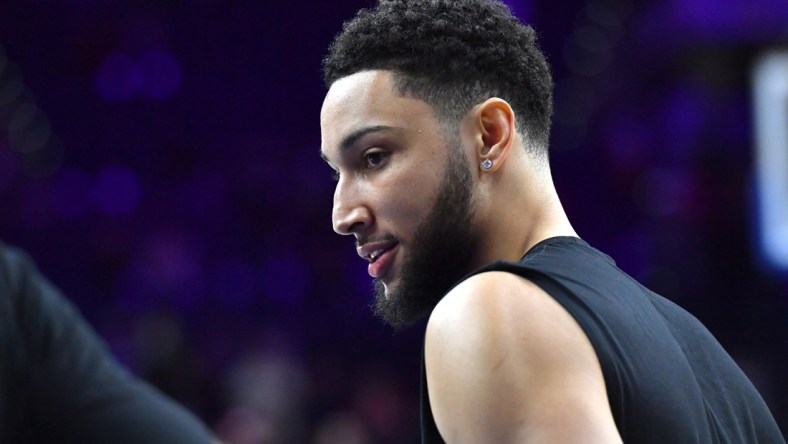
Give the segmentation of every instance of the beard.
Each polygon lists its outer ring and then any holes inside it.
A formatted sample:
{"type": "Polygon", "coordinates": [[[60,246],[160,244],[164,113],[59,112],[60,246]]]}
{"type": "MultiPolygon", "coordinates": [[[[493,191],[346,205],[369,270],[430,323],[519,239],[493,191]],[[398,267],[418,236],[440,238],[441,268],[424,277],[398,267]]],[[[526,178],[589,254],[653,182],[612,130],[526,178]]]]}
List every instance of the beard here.
{"type": "Polygon", "coordinates": [[[472,254],[475,249],[471,226],[473,215],[473,193],[471,172],[464,161],[465,157],[460,146],[456,145],[450,150],[441,185],[432,210],[418,227],[410,251],[404,258],[399,285],[387,293],[383,283],[378,279],[374,280],[375,298],[372,308],[375,316],[396,329],[400,329],[413,323],[431,311],[443,297],[469,270],[472,254]]]}

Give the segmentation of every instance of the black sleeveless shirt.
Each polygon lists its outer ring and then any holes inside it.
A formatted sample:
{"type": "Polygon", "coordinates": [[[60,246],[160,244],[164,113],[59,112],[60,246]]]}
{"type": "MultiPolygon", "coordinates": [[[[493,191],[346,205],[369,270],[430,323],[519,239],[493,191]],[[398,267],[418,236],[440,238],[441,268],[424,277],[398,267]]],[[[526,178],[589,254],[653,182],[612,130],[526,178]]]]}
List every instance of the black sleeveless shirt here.
{"type": "MultiPolygon", "coordinates": [[[[732,443],[786,443],[763,400],[750,381],[712,335],[697,319],[675,304],[645,288],[617,267],[612,259],[577,238],[557,236],[535,245],[519,262],[496,262],[475,271],[467,276],[489,271],[504,271],[516,274],[532,281],[562,305],[577,321],[594,347],[602,368],[611,410],[619,433],[626,444],[732,443]]],[[[427,389],[425,368],[422,362],[422,443],[443,443],[432,416],[427,389]]]]}

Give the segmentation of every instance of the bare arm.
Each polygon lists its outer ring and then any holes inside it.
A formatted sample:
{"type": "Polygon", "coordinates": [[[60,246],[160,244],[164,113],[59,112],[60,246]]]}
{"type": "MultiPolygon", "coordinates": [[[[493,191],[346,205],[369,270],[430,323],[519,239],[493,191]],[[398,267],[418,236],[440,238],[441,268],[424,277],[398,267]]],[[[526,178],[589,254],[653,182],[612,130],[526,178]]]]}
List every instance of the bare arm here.
{"type": "Polygon", "coordinates": [[[451,444],[480,443],[621,443],[610,409],[601,370],[595,351],[587,337],[569,313],[541,289],[523,278],[505,272],[489,272],[473,276],[451,291],[434,310],[427,328],[425,351],[427,379],[430,401],[437,426],[444,439],[451,444]]]}

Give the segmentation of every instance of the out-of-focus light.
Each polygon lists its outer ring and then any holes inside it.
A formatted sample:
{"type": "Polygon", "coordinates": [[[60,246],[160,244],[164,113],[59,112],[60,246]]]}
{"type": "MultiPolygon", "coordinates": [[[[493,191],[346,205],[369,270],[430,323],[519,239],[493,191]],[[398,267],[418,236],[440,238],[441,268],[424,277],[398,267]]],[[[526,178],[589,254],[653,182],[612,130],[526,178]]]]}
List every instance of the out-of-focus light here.
{"type": "Polygon", "coordinates": [[[50,176],[58,171],[63,162],[64,154],[64,148],[61,142],[56,137],[50,136],[47,141],[43,149],[34,150],[25,154],[22,159],[23,170],[28,177],[35,178],[42,178],[50,176]]]}
{"type": "Polygon", "coordinates": [[[141,72],[142,81],[140,91],[144,95],[153,99],[162,99],[170,96],[179,88],[181,81],[181,69],[179,63],[171,53],[160,49],[156,49],[148,52],[141,57],[138,65],[141,72]]]}
{"type": "Polygon", "coordinates": [[[4,48],[0,44],[0,76],[2,76],[4,71],[7,64],[7,59],[4,48]]]}
{"type": "Polygon", "coordinates": [[[612,44],[609,38],[597,27],[588,25],[577,28],[572,37],[580,47],[594,54],[603,54],[611,50],[612,44]]]}
{"type": "Polygon", "coordinates": [[[767,53],[756,61],[753,73],[753,100],[755,124],[755,138],[756,148],[755,171],[758,194],[760,249],[767,260],[776,267],[788,270],[788,51],[767,53]]]}
{"type": "Polygon", "coordinates": [[[99,67],[95,77],[95,86],[98,94],[106,100],[115,101],[122,101],[131,99],[138,96],[142,96],[152,99],[161,99],[171,96],[179,88],[181,81],[181,67],[174,55],[164,49],[156,48],[147,52],[137,59],[127,54],[119,52],[109,53],[99,67]]]}
{"type": "Polygon", "coordinates": [[[634,112],[619,113],[607,130],[606,143],[610,151],[611,160],[618,171],[623,172],[632,172],[641,171],[648,162],[649,156],[655,152],[651,144],[657,139],[652,135],[653,129],[650,125],[645,125],[641,119],[637,118],[634,112]]]}
{"type": "Polygon", "coordinates": [[[597,92],[599,88],[599,80],[613,60],[613,51],[615,43],[621,32],[619,28],[629,16],[633,8],[630,0],[587,0],[584,9],[578,17],[577,25],[564,44],[563,55],[567,67],[571,74],[556,86],[555,122],[561,129],[555,132],[555,145],[558,149],[569,150],[579,147],[583,143],[589,128],[589,121],[597,104],[597,92]]]}
{"type": "Polygon", "coordinates": [[[12,144],[19,152],[26,153],[31,153],[39,151],[46,146],[49,141],[51,133],[47,127],[36,127],[22,133],[21,132],[22,137],[17,138],[13,132],[11,138],[12,144]]]}
{"type": "Polygon", "coordinates": [[[535,11],[534,4],[532,0],[505,0],[505,2],[510,8],[515,16],[526,22],[532,22],[536,19],[535,15],[535,11]]]}
{"type": "Polygon", "coordinates": [[[555,132],[556,138],[555,150],[569,150],[577,148],[582,142],[586,135],[587,131],[588,120],[596,103],[595,92],[587,77],[572,76],[558,81],[555,88],[555,122],[559,129],[555,132]]]}
{"type": "Polygon", "coordinates": [[[25,154],[29,154],[35,152],[44,148],[49,140],[51,134],[49,121],[45,114],[33,103],[24,103],[17,108],[12,114],[8,124],[10,145],[16,151],[25,154]]]}
{"type": "Polygon", "coordinates": [[[121,53],[111,53],[104,59],[99,68],[95,80],[95,85],[100,96],[111,101],[118,101],[127,100],[133,97],[136,93],[141,83],[140,74],[135,62],[131,56],[121,53]]]}
{"type": "Polygon", "coordinates": [[[90,210],[92,206],[90,199],[90,194],[92,183],[88,175],[80,170],[70,169],[63,169],[57,176],[52,189],[50,197],[50,201],[53,213],[66,219],[77,219],[87,214],[90,210]]]}
{"type": "Polygon", "coordinates": [[[216,266],[212,273],[211,283],[214,292],[217,296],[221,304],[232,308],[241,309],[246,309],[253,303],[258,295],[260,289],[259,280],[259,274],[254,266],[247,262],[239,260],[228,260],[216,266]]]}
{"type": "Polygon", "coordinates": [[[0,85],[0,106],[7,106],[11,104],[21,95],[24,86],[20,80],[13,79],[0,85]]]}
{"type": "Polygon", "coordinates": [[[141,193],[141,187],[139,179],[135,173],[126,167],[120,166],[110,166],[103,169],[100,173],[94,189],[95,202],[99,210],[106,214],[115,215],[119,215],[127,213],[131,211],[137,206],[141,193]]]}
{"type": "Polygon", "coordinates": [[[634,6],[632,0],[589,0],[585,6],[585,11],[590,21],[600,26],[608,28],[616,28],[622,25],[630,16],[634,10],[634,6]]]}
{"type": "Polygon", "coordinates": [[[606,69],[612,58],[610,50],[611,45],[608,39],[599,30],[589,26],[585,26],[578,29],[571,35],[564,48],[564,58],[567,65],[575,74],[583,76],[594,76],[600,74],[606,69]]]}
{"type": "Polygon", "coordinates": [[[593,109],[596,104],[596,94],[593,86],[587,79],[580,77],[569,77],[559,81],[555,88],[556,92],[556,122],[562,125],[570,127],[582,125],[586,124],[588,118],[593,109]]]}
{"type": "Polygon", "coordinates": [[[267,297],[284,303],[288,305],[297,305],[303,300],[306,290],[306,286],[307,278],[304,272],[307,268],[303,258],[292,253],[287,253],[269,257],[262,265],[262,280],[263,290],[267,297]]]}
{"type": "Polygon", "coordinates": [[[8,59],[0,47],[0,127],[7,129],[8,145],[12,150],[20,155],[20,162],[22,169],[28,177],[41,178],[48,176],[56,172],[62,163],[63,157],[63,148],[58,139],[51,134],[50,122],[44,111],[37,106],[33,95],[24,84],[19,68],[8,59]]]}
{"type": "Polygon", "coordinates": [[[698,84],[687,83],[674,86],[660,104],[659,117],[662,123],[662,127],[671,129],[671,142],[660,149],[666,154],[676,159],[684,161],[693,156],[698,144],[696,142],[700,139],[706,116],[713,114],[708,105],[712,100],[704,93],[702,85],[698,84]]]}
{"type": "Polygon", "coordinates": [[[609,1],[589,1],[585,6],[586,13],[592,22],[598,25],[606,27],[616,27],[621,25],[623,21],[623,17],[619,13],[617,6],[609,1]]]}
{"type": "Polygon", "coordinates": [[[201,260],[202,252],[197,240],[178,232],[157,232],[138,242],[139,250],[132,264],[120,279],[115,291],[120,306],[130,313],[149,311],[162,301],[179,310],[190,310],[199,306],[204,302],[206,284],[204,279],[206,274],[201,260]]]}
{"type": "Polygon", "coordinates": [[[692,176],[678,169],[654,168],[644,172],[636,181],[633,188],[633,197],[640,210],[652,217],[667,217],[686,212],[692,206],[693,196],[696,190],[696,186],[692,176]]]}
{"type": "Polygon", "coordinates": [[[25,129],[34,119],[38,111],[36,106],[31,103],[24,103],[15,110],[12,113],[8,123],[8,129],[11,131],[20,131],[25,129]]]}
{"type": "Polygon", "coordinates": [[[10,150],[4,145],[2,140],[0,140],[0,191],[10,188],[15,179],[16,173],[16,164],[14,159],[10,150]]]}
{"type": "Polygon", "coordinates": [[[667,38],[680,38],[696,43],[703,40],[719,42],[730,42],[739,45],[746,41],[767,41],[784,38],[786,20],[788,20],[788,3],[784,0],[750,0],[730,1],[708,0],[671,0],[663,3],[667,5],[669,26],[676,31],[667,38]]]}

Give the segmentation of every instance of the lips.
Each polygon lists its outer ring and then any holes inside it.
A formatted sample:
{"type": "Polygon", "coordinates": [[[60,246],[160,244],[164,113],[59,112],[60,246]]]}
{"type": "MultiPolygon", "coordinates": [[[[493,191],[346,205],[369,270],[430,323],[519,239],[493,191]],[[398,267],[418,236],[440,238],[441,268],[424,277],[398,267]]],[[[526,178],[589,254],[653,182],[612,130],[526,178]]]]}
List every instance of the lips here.
{"type": "Polygon", "coordinates": [[[374,278],[380,277],[390,265],[393,259],[394,254],[394,250],[398,244],[396,241],[385,240],[387,241],[378,241],[365,243],[357,248],[358,255],[369,262],[368,269],[368,273],[374,278]]]}

